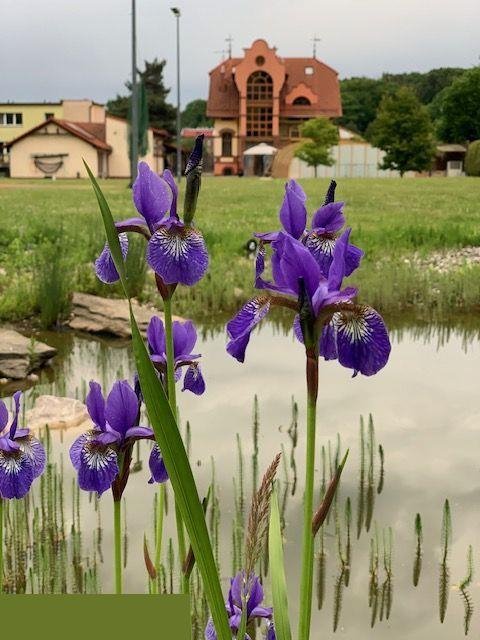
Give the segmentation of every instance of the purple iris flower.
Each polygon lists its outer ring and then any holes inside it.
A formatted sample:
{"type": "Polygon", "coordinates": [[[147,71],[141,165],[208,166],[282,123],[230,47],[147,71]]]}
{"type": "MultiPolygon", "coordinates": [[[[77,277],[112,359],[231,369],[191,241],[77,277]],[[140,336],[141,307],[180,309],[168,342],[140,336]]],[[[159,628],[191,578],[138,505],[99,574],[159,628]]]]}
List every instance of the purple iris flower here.
{"type": "Polygon", "coordinates": [[[347,269],[345,257],[348,252],[350,229],[346,229],[335,244],[332,261],[326,278],[316,259],[303,243],[284,232],[279,232],[272,244],[272,266],[273,282],[262,281],[261,288],[270,293],[251,299],[227,325],[228,342],[227,351],[240,362],[244,361],[246,348],[249,342],[251,331],[265,316],[273,305],[285,306],[296,311],[295,327],[297,336],[303,340],[305,323],[301,324],[300,317],[306,310],[311,334],[318,337],[318,351],[326,359],[338,359],[343,366],[353,369],[355,375],[359,372],[367,376],[375,374],[386,364],[391,349],[387,331],[381,316],[373,309],[365,305],[354,304],[353,299],[358,292],[354,287],[341,288],[347,269]]]}
{"type": "MultiPolygon", "coordinates": [[[[197,340],[197,333],[193,322],[189,321],[184,322],[174,321],[172,325],[175,372],[176,382],[181,378],[183,367],[187,367],[183,381],[182,391],[188,390],[197,395],[203,394],[205,390],[205,383],[198,360],[202,356],[192,353],[197,340]]],[[[150,321],[147,330],[147,338],[152,362],[163,378],[166,373],[167,366],[166,347],[166,339],[163,321],[155,315],[150,321]]]]}
{"type": "Polygon", "coordinates": [[[0,498],[4,499],[23,498],[28,492],[34,480],[42,474],[45,468],[46,460],[45,450],[41,442],[31,435],[29,428],[18,428],[18,419],[20,404],[21,392],[17,391],[13,396],[15,409],[8,431],[6,430],[9,418],[8,411],[4,402],[0,399],[0,498]]]}
{"type": "MultiPolygon", "coordinates": [[[[294,180],[290,180],[285,186],[285,194],[279,215],[284,231],[261,233],[254,234],[260,239],[260,243],[256,266],[256,286],[260,288],[263,281],[261,277],[265,267],[265,245],[276,241],[281,233],[286,233],[297,240],[301,241],[309,250],[319,265],[323,275],[327,277],[333,258],[333,252],[341,231],[345,224],[345,217],[343,212],[344,202],[334,202],[334,198],[336,183],[332,180],[328,189],[324,204],[313,214],[311,231],[307,229],[306,195],[301,186],[294,180]]],[[[345,276],[349,276],[359,265],[364,251],[353,245],[349,245],[345,254],[345,276]]]]}
{"type": "MultiPolygon", "coordinates": [[[[133,186],[133,199],[135,206],[141,217],[133,217],[116,223],[123,258],[126,259],[128,251],[128,238],[125,232],[136,232],[142,234],[148,241],[146,254],[147,262],[164,284],[169,285],[181,284],[191,286],[202,278],[208,267],[208,253],[202,234],[188,222],[181,220],[177,212],[178,189],[172,174],[167,168],[161,177],[150,169],[144,161],[138,164],[138,174],[133,186]]],[[[107,242],[102,252],[95,262],[95,268],[98,278],[105,283],[112,283],[119,280],[119,275],[115,267],[109,247],[107,242]]]]}
{"type": "MultiPolygon", "coordinates": [[[[111,488],[121,496],[129,476],[131,456],[134,442],[140,439],[154,439],[152,428],[139,425],[141,401],[139,396],[126,380],[115,382],[105,401],[101,386],[96,382],[90,381],[90,390],[86,399],[87,410],[93,422],[93,428],[77,438],[70,448],[70,457],[73,465],[78,474],[78,480],[80,488],[87,491],[95,491],[99,495],[111,488]]],[[[158,475],[157,467],[160,461],[154,460],[154,469],[151,476],[158,475]]],[[[155,457],[152,450],[151,458],[155,457]]]]}
{"type": "MultiPolygon", "coordinates": [[[[236,634],[240,625],[244,608],[246,605],[247,623],[247,627],[251,623],[264,618],[267,622],[267,640],[275,640],[276,638],[274,625],[272,619],[274,610],[270,607],[263,607],[262,605],[264,594],[262,586],[258,577],[252,574],[247,581],[244,572],[239,572],[231,581],[226,608],[229,620],[230,629],[236,634]]],[[[212,619],[210,617],[205,630],[205,640],[217,640],[217,636],[212,619]]],[[[247,633],[244,640],[251,640],[247,633]]]]}

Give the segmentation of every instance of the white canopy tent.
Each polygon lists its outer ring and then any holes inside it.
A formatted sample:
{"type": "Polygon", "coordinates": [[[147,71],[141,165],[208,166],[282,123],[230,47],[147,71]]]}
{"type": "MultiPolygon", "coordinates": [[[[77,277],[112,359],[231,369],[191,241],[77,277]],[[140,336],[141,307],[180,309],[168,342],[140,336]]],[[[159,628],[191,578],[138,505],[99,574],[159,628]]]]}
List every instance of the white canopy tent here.
{"type": "Polygon", "coordinates": [[[243,156],[273,156],[277,152],[277,148],[273,146],[263,142],[249,148],[244,152],[243,156]]]}
{"type": "Polygon", "coordinates": [[[244,163],[245,175],[270,176],[273,160],[273,158],[277,151],[276,147],[263,142],[247,149],[244,153],[244,163]]]}

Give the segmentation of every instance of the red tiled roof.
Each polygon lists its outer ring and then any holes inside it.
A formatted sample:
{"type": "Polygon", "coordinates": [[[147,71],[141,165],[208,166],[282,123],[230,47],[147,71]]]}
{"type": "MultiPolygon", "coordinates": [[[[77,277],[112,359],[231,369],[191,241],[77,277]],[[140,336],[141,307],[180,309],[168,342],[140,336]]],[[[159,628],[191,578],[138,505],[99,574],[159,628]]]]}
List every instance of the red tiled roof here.
{"type": "Polygon", "coordinates": [[[210,138],[214,136],[214,129],[207,127],[195,127],[197,128],[190,127],[186,127],[181,130],[181,136],[187,138],[194,138],[201,134],[203,134],[206,138],[210,138]]]}
{"type": "MultiPolygon", "coordinates": [[[[337,71],[313,57],[299,58],[283,58],[279,57],[279,61],[285,65],[286,78],[280,96],[280,116],[312,116],[324,115],[332,117],[340,116],[342,112],[337,71]],[[317,97],[316,104],[301,106],[286,104],[285,98],[300,82],[310,88],[317,97]],[[305,73],[305,67],[312,67],[314,71],[310,76],[305,73]]],[[[240,58],[231,58],[222,62],[210,72],[210,83],[207,107],[207,115],[211,117],[239,117],[239,95],[234,76],[234,69],[244,59],[240,58]]]]}
{"type": "Polygon", "coordinates": [[[95,135],[87,129],[93,126],[96,126],[96,123],[80,123],[52,118],[42,122],[26,132],[9,142],[8,141],[7,147],[9,148],[18,142],[39,130],[48,124],[54,124],[73,135],[81,139],[95,147],[103,150],[110,151],[112,150],[111,146],[106,143],[104,139],[103,140],[95,135]]]}

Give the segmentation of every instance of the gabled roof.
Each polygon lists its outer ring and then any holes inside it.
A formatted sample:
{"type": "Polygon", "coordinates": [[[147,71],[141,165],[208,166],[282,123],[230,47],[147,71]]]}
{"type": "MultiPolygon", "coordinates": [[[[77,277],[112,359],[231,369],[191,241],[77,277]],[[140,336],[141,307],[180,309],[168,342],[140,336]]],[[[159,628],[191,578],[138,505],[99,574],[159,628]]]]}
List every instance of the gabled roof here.
{"type": "Polygon", "coordinates": [[[7,143],[7,147],[9,148],[21,140],[35,133],[49,124],[53,124],[61,128],[71,134],[81,139],[95,147],[107,151],[111,151],[112,147],[105,142],[105,125],[100,123],[80,123],[53,118],[44,121],[7,143]],[[103,129],[103,134],[100,128],[101,126],[103,129]]]}
{"type": "MultiPolygon", "coordinates": [[[[325,115],[331,117],[341,116],[341,102],[338,78],[337,72],[331,67],[313,57],[292,58],[284,58],[277,55],[278,61],[285,67],[285,81],[280,94],[280,116],[306,116],[325,115]],[[285,98],[292,90],[300,84],[306,85],[317,97],[316,104],[298,106],[287,104],[285,98]],[[308,67],[313,68],[313,73],[305,73],[308,67]]],[[[209,72],[210,77],[209,94],[207,106],[207,115],[211,117],[239,117],[239,94],[235,79],[235,68],[245,59],[236,57],[224,60],[209,72]]]]}

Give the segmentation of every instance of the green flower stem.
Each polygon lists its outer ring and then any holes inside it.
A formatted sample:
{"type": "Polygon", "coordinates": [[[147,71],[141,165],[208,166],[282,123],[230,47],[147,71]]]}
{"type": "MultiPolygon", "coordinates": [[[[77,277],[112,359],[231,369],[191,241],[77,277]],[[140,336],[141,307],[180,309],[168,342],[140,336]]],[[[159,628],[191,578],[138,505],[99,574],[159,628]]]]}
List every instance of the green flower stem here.
{"type": "Polygon", "coordinates": [[[115,580],[115,594],[122,594],[122,536],[121,513],[121,499],[119,500],[114,500],[114,546],[115,580]]]}
{"type": "MultiPolygon", "coordinates": [[[[172,322],[172,311],[171,298],[169,297],[164,299],[164,317],[166,346],[167,368],[167,393],[170,405],[173,414],[177,419],[176,391],[174,353],[172,322]]],[[[189,592],[189,580],[183,575],[183,566],[186,556],[186,547],[184,527],[180,511],[178,507],[177,501],[175,501],[175,510],[177,533],[179,555],[180,567],[180,574],[182,577],[182,590],[185,594],[189,592]]]]}
{"type": "Polygon", "coordinates": [[[316,409],[318,386],[318,355],[315,347],[307,348],[307,420],[306,469],[304,499],[304,512],[301,585],[300,591],[298,640],[309,640],[311,619],[313,580],[314,550],[314,539],[312,528],[314,484],[315,448],[316,426],[316,409]]]}

